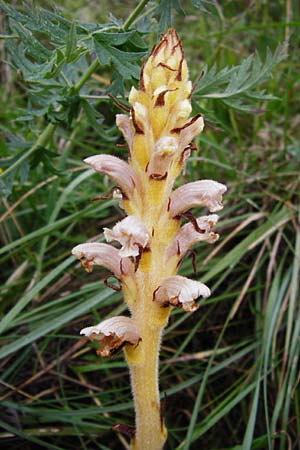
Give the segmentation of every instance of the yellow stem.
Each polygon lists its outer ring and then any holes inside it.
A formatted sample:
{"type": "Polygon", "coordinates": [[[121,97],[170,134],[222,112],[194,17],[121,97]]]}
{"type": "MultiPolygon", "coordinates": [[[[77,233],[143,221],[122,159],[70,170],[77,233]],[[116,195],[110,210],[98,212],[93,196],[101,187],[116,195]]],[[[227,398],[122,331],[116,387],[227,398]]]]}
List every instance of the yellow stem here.
{"type": "Polygon", "coordinates": [[[148,327],[144,330],[142,345],[145,358],[143,364],[130,364],[131,380],[134,400],[136,419],[136,434],[132,444],[133,450],[161,450],[166,439],[167,434],[161,417],[158,380],[158,360],[161,330],[154,330],[148,327]]]}
{"type": "MultiPolygon", "coordinates": [[[[143,252],[135,278],[137,285],[136,298],[130,300],[130,307],[132,314],[132,318],[140,331],[141,341],[137,347],[126,346],[126,356],[130,369],[132,389],[134,399],[136,419],[136,433],[132,445],[132,450],[162,450],[167,434],[161,415],[159,392],[158,370],[160,342],[162,331],[168,321],[169,308],[163,308],[153,300],[153,294],[163,278],[173,275],[176,269],[171,264],[166,264],[162,256],[166,246],[172,239],[178,228],[178,221],[170,219],[168,214],[161,214],[162,205],[165,201],[165,188],[170,191],[171,187],[163,182],[150,182],[147,205],[143,218],[152,232],[151,251],[143,252]]],[[[124,291],[125,297],[128,297],[124,291]]]]}

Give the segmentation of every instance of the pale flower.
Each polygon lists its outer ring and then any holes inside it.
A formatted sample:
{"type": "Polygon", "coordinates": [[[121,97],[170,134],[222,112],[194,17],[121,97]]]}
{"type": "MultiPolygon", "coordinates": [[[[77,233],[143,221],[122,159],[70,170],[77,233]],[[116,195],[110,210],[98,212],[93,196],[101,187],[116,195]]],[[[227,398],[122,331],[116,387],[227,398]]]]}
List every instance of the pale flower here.
{"type": "Polygon", "coordinates": [[[86,269],[87,273],[92,271],[92,266],[97,265],[102,266],[106,268],[110,271],[120,280],[124,275],[131,275],[134,270],[133,265],[129,258],[122,258],[119,254],[118,250],[110,245],[102,243],[83,243],[85,244],[80,244],[73,248],[72,251],[73,256],[80,260],[82,265],[86,269]]]}
{"type": "Polygon", "coordinates": [[[79,333],[88,337],[91,341],[95,340],[99,342],[99,347],[96,353],[100,356],[105,357],[111,356],[121,350],[126,344],[137,346],[140,340],[140,334],[134,322],[131,318],[123,316],[115,316],[104,321],[94,326],[84,328],[79,333]]]}
{"type": "Polygon", "coordinates": [[[203,283],[178,275],[176,276],[171,276],[164,279],[159,287],[153,292],[153,300],[159,303],[162,307],[166,307],[170,305],[181,308],[187,312],[193,312],[199,307],[195,302],[196,299],[201,296],[205,298],[210,297],[210,289],[203,283]]]}
{"type": "Polygon", "coordinates": [[[180,260],[192,246],[198,242],[203,242],[214,243],[218,240],[219,236],[218,234],[212,231],[212,229],[218,221],[219,217],[215,214],[211,214],[213,215],[203,216],[193,220],[195,222],[190,222],[182,226],[175,236],[171,244],[166,251],[166,259],[176,255],[177,255],[180,260]]]}
{"type": "Polygon", "coordinates": [[[208,208],[210,212],[215,212],[220,210],[223,208],[222,201],[222,196],[226,191],[227,189],[225,185],[212,180],[201,180],[185,184],[177,189],[171,194],[168,207],[171,217],[175,217],[185,212],[194,207],[200,206],[204,206],[208,208]]]}
{"type": "Polygon", "coordinates": [[[104,228],[104,235],[108,243],[109,242],[114,241],[118,241],[122,246],[118,254],[122,257],[137,256],[140,254],[141,250],[146,248],[150,241],[150,235],[147,229],[142,221],[136,216],[128,216],[116,224],[112,229],[104,228]]]}
{"type": "Polygon", "coordinates": [[[95,155],[84,159],[84,162],[92,167],[95,171],[106,174],[115,181],[122,192],[127,198],[131,197],[135,189],[138,188],[138,182],[135,174],[129,164],[122,160],[117,157],[110,155],[95,155]]]}
{"type": "Polygon", "coordinates": [[[204,122],[203,117],[199,114],[192,118],[182,126],[182,127],[171,130],[171,133],[179,133],[179,144],[181,148],[185,148],[194,138],[196,136],[203,131],[204,126],[204,122]]]}

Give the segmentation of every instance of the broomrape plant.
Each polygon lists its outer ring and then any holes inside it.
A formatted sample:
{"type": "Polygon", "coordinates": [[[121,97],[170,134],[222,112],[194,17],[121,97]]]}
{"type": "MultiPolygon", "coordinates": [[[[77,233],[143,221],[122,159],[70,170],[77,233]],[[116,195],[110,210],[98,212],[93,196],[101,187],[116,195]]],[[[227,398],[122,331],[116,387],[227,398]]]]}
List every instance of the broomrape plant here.
{"type": "Polygon", "coordinates": [[[97,354],[104,357],[111,356],[123,348],[129,366],[136,417],[136,428],[132,443],[132,449],[143,450],[161,450],[168,435],[161,416],[158,381],[158,360],[162,332],[167,323],[171,306],[181,308],[188,313],[197,310],[196,300],[200,297],[207,298],[210,294],[209,288],[202,283],[176,274],[181,260],[195,243],[201,241],[214,243],[219,236],[212,230],[219,218],[215,213],[222,208],[222,196],[226,190],[226,185],[210,180],[202,180],[188,183],[174,190],[173,186],[193,148],[191,140],[203,130],[204,124],[201,114],[190,118],[192,86],[180,41],[174,29],[170,29],[153,49],[148,59],[141,69],[139,89],[132,87],[129,96],[130,116],[119,114],[116,118],[117,125],[123,134],[130,151],[129,163],[110,155],[94,155],[84,161],[98,172],[106,174],[117,184],[122,207],[128,215],[111,229],[105,228],[103,233],[107,241],[120,243],[121,249],[102,243],[87,243],[76,246],[72,251],[89,273],[94,265],[104,266],[118,279],[131,317],[119,316],[108,319],[99,324],[82,329],[81,333],[99,344],[97,354]],[[211,214],[197,218],[187,211],[198,205],[208,209],[211,214]],[[185,216],[191,221],[180,227],[181,216],[185,216]]]}

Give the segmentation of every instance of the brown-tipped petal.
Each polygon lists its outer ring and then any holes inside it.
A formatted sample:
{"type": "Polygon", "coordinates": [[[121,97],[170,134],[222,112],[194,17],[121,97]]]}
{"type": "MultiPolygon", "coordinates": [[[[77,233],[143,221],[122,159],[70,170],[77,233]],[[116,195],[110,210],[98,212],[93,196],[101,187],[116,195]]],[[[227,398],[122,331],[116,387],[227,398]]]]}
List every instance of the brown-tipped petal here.
{"type": "Polygon", "coordinates": [[[127,258],[121,258],[118,250],[110,245],[102,243],[84,243],[77,246],[73,248],[72,253],[75,257],[81,261],[82,265],[88,272],[92,272],[92,266],[97,265],[102,266],[106,268],[114,274],[117,278],[121,279],[123,275],[128,275],[133,274],[134,270],[133,263],[127,258]]]}
{"type": "Polygon", "coordinates": [[[159,177],[163,177],[167,172],[170,164],[176,153],[178,148],[177,140],[173,137],[168,136],[164,136],[158,140],[158,141],[155,145],[147,170],[149,176],[155,178],[159,177]]]}
{"type": "Polygon", "coordinates": [[[213,232],[212,229],[217,222],[219,217],[215,214],[211,214],[213,215],[203,216],[197,219],[196,218],[196,223],[188,223],[181,227],[181,228],[175,236],[171,245],[167,248],[166,253],[166,259],[176,255],[181,259],[191,247],[198,242],[202,241],[203,242],[214,243],[219,238],[218,234],[213,232]]]}
{"type": "Polygon", "coordinates": [[[123,114],[117,114],[116,117],[116,124],[122,133],[127,143],[130,150],[131,152],[132,148],[134,135],[134,130],[133,130],[130,118],[127,115],[123,114]]]}
{"type": "Polygon", "coordinates": [[[98,172],[107,174],[109,176],[117,183],[123,193],[128,197],[132,194],[134,190],[138,185],[134,171],[131,168],[128,163],[114,156],[110,155],[95,155],[85,159],[84,162],[89,165],[98,172]]]}
{"type": "Polygon", "coordinates": [[[147,229],[141,219],[136,216],[129,216],[124,219],[116,224],[112,229],[104,228],[104,234],[107,241],[110,242],[114,240],[119,242],[123,246],[119,251],[119,255],[123,257],[138,256],[141,248],[144,249],[149,243],[151,238],[149,233],[147,229]]]}
{"type": "Polygon", "coordinates": [[[181,43],[174,29],[170,29],[161,39],[159,43],[154,47],[149,58],[144,65],[142,73],[142,84],[146,92],[151,85],[152,89],[152,93],[156,89],[165,84],[172,88],[180,86],[183,87],[188,80],[188,73],[186,61],[185,61],[181,43]]]}
{"type": "Polygon", "coordinates": [[[186,125],[183,126],[180,132],[179,137],[179,147],[182,151],[183,150],[191,143],[195,136],[196,136],[201,133],[204,127],[204,121],[202,116],[195,116],[195,117],[189,120],[186,125]]]}
{"type": "Polygon", "coordinates": [[[144,134],[148,127],[148,111],[146,107],[140,102],[133,102],[133,107],[131,111],[131,116],[136,133],[137,132],[141,134],[144,134]]]}
{"type": "Polygon", "coordinates": [[[154,291],[153,299],[164,307],[171,305],[182,308],[187,312],[191,312],[197,309],[198,305],[194,301],[201,296],[205,298],[210,297],[210,291],[208,287],[202,283],[182,276],[177,275],[166,278],[155,292],[154,291]]]}
{"type": "Polygon", "coordinates": [[[173,218],[185,212],[194,207],[201,206],[207,207],[212,212],[220,211],[223,207],[222,203],[222,196],[227,190],[226,186],[218,182],[211,180],[201,180],[193,182],[184,185],[175,190],[171,195],[169,205],[169,209],[170,213],[173,218]]]}
{"type": "Polygon", "coordinates": [[[88,337],[91,341],[95,340],[99,342],[99,347],[97,351],[97,354],[103,357],[111,356],[121,350],[126,344],[137,345],[141,339],[140,334],[134,322],[131,318],[123,316],[115,316],[117,317],[110,318],[94,326],[88,327],[81,330],[80,334],[88,337]]]}

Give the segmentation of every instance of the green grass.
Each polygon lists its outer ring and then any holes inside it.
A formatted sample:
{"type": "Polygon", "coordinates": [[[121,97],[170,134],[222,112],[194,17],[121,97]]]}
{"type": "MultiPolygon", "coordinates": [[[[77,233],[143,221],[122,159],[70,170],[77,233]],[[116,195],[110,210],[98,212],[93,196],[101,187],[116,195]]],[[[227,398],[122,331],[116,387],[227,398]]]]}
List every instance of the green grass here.
{"type": "MultiPolygon", "coordinates": [[[[160,378],[162,398],[166,397],[165,417],[169,432],[166,449],[247,450],[300,449],[299,364],[300,349],[299,272],[300,267],[299,196],[300,139],[299,78],[300,11],[297,2],[199,2],[210,10],[209,14],[197,9],[189,2],[182,2],[184,14],[172,7],[172,22],[181,37],[193,81],[208,66],[193,95],[194,112],[203,112],[206,122],[205,132],[196,140],[198,150],[191,155],[180,181],[212,178],[229,185],[218,228],[221,238],[214,246],[202,245],[197,246],[197,274],[193,274],[191,257],[183,261],[179,272],[208,283],[213,294],[192,316],[173,310],[162,344],[160,378]],[[255,51],[261,60],[248,58],[255,51]]],[[[1,87],[0,164],[4,171],[0,179],[0,255],[1,263],[0,312],[1,347],[0,352],[1,384],[0,445],[6,449],[26,448],[31,449],[125,449],[124,438],[111,429],[115,423],[133,425],[134,417],[127,368],[122,353],[110,360],[99,359],[89,344],[79,337],[79,330],[104,318],[125,311],[120,295],[107,289],[102,282],[106,274],[98,269],[87,275],[69,254],[73,246],[92,237],[102,240],[102,226],[110,226],[123,214],[115,200],[90,202],[112,186],[108,180],[87,170],[82,163],[82,158],[95,153],[114,153],[126,159],[126,150],[116,147],[119,137],[113,118],[119,111],[107,95],[108,84],[115,79],[114,89],[123,102],[134,79],[125,79],[123,97],[120,77],[111,66],[92,61],[90,49],[75,57],[86,41],[80,33],[62,22],[67,31],[67,46],[37,31],[32,35],[49,50],[50,60],[58,48],[71,59],[62,64],[56,59],[57,73],[32,81],[32,76],[15,67],[10,45],[18,45],[24,37],[5,11],[1,33],[12,38],[0,40],[1,66],[1,87]],[[58,110],[51,106],[64,98],[58,110]]],[[[157,39],[156,23],[161,31],[168,23],[168,5],[176,2],[162,2],[164,10],[155,11],[156,2],[144,2],[128,22],[137,2],[86,2],[56,1],[65,19],[102,24],[114,33],[138,28],[143,33],[119,46],[124,53],[147,51],[157,39]],[[109,19],[110,9],[118,20],[124,18],[125,26],[109,19]],[[150,21],[151,33],[147,28],[147,17],[150,21]]],[[[35,64],[41,56],[40,50],[31,49],[30,61],[35,64]]],[[[36,5],[49,8],[49,2],[38,1],[36,5]]]]}

